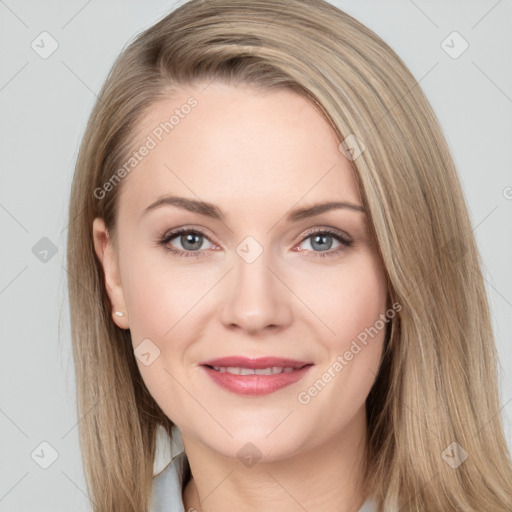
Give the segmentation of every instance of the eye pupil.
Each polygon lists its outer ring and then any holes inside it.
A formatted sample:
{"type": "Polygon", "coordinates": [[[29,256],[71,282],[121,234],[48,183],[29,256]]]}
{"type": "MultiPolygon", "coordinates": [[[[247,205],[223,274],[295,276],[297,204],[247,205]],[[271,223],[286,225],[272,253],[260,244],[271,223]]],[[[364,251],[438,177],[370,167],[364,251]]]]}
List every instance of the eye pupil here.
{"type": "Polygon", "coordinates": [[[313,248],[315,243],[316,245],[320,239],[321,240],[320,244],[318,248],[322,250],[327,250],[331,248],[332,244],[332,237],[329,235],[318,235],[318,234],[313,237],[313,241],[312,246],[313,248]],[[330,243],[326,243],[326,239],[330,239],[330,243]]]}
{"type": "Polygon", "coordinates": [[[191,250],[198,249],[202,246],[201,235],[193,233],[189,233],[185,235],[182,235],[181,240],[183,247],[187,250],[191,250]],[[188,247],[185,245],[189,243],[193,244],[192,245],[192,247],[188,247]],[[197,241],[199,238],[199,242],[197,241]]]}

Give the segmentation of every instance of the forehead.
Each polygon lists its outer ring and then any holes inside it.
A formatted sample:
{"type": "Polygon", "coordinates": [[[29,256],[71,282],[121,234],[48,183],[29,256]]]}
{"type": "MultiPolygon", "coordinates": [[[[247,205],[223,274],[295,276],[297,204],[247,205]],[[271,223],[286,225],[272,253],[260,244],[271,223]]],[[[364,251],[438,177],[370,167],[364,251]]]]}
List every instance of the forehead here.
{"type": "Polygon", "coordinates": [[[290,90],[263,91],[243,86],[235,86],[213,83],[180,89],[171,96],[153,105],[137,126],[135,151],[146,146],[143,156],[138,155],[136,163],[124,180],[120,200],[120,208],[140,212],[151,202],[163,194],[175,194],[227,205],[223,210],[230,211],[229,205],[256,212],[275,206],[289,208],[301,201],[311,203],[320,200],[344,200],[360,203],[360,198],[350,163],[338,148],[339,141],[331,127],[318,110],[305,98],[290,90]]]}

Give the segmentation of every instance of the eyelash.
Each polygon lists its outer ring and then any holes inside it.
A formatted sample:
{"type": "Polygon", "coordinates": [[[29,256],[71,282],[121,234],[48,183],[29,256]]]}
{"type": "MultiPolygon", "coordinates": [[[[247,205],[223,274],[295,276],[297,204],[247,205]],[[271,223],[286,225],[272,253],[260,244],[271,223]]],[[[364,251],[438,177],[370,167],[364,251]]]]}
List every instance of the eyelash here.
{"type": "MultiPolygon", "coordinates": [[[[202,236],[211,242],[205,234],[198,230],[190,228],[184,227],[166,233],[157,240],[157,244],[166,250],[180,257],[192,257],[197,258],[201,257],[207,250],[195,251],[184,251],[170,247],[169,242],[180,235],[185,234],[193,234],[202,236]]],[[[307,257],[328,257],[335,256],[349,247],[353,246],[353,241],[330,229],[326,228],[319,230],[313,230],[306,233],[299,245],[312,236],[319,234],[326,234],[334,238],[341,243],[341,247],[332,251],[301,251],[305,253],[312,252],[316,253],[316,255],[307,257]]]]}

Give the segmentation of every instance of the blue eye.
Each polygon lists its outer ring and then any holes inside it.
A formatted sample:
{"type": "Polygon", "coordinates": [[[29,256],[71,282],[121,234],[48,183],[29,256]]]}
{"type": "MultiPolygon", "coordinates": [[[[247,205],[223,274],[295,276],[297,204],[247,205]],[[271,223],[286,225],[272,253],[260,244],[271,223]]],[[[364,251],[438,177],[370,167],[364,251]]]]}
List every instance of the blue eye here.
{"type": "Polygon", "coordinates": [[[181,257],[199,257],[205,252],[204,250],[198,251],[196,250],[202,246],[203,239],[209,240],[204,234],[196,230],[188,228],[181,228],[167,233],[157,242],[167,250],[181,257]],[[174,249],[172,245],[169,245],[171,241],[178,238],[184,250],[174,249]]]}
{"type": "MultiPolygon", "coordinates": [[[[202,246],[204,241],[209,240],[205,234],[198,230],[184,227],[166,233],[156,242],[166,250],[180,257],[192,257],[199,258],[207,252],[206,250],[199,250],[202,246]],[[177,249],[170,242],[178,238],[183,250],[177,249]]],[[[320,251],[299,249],[298,252],[304,253],[307,257],[319,257],[336,256],[342,252],[353,244],[352,240],[342,234],[329,229],[315,230],[308,233],[302,240],[300,245],[311,238],[310,246],[320,248],[320,251]],[[331,251],[332,243],[330,239],[336,240],[340,245],[337,249],[331,251]]]]}
{"type": "MultiPolygon", "coordinates": [[[[337,255],[353,244],[353,241],[347,237],[337,232],[331,230],[325,229],[323,230],[318,230],[308,233],[301,243],[305,242],[307,240],[311,240],[310,246],[320,248],[320,251],[314,251],[308,250],[306,254],[304,255],[311,257],[318,257],[316,256],[324,257],[335,256],[337,255]],[[330,251],[329,250],[332,246],[332,242],[328,241],[331,239],[335,239],[340,245],[337,249],[330,251]],[[313,255],[309,254],[308,253],[313,253],[313,255]]],[[[300,252],[304,252],[301,249],[300,252]]]]}

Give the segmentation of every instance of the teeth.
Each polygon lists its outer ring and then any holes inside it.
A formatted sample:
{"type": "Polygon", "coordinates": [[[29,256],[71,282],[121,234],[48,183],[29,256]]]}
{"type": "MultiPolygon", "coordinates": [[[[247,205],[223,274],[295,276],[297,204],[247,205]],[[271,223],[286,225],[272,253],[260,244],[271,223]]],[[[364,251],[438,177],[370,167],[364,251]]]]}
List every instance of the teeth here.
{"type": "Polygon", "coordinates": [[[292,372],[296,368],[290,367],[285,368],[279,367],[273,367],[258,369],[254,369],[238,367],[213,367],[216,371],[225,372],[237,375],[270,375],[284,373],[288,373],[292,372]]]}

